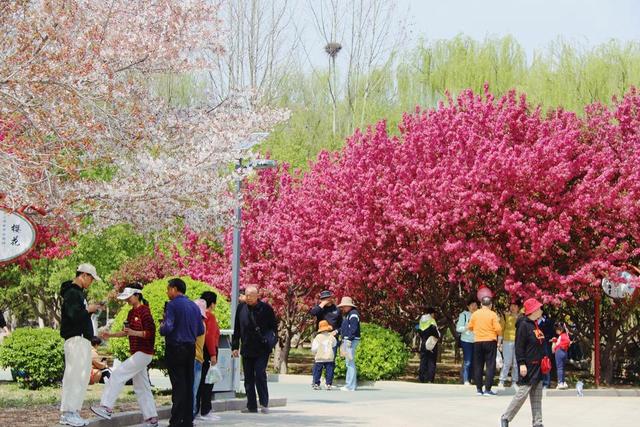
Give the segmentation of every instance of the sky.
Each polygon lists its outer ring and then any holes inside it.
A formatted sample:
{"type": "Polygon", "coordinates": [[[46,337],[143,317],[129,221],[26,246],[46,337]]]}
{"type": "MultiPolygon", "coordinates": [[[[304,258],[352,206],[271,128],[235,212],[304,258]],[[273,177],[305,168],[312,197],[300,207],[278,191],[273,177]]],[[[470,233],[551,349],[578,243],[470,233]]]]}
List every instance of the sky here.
{"type": "Polygon", "coordinates": [[[408,9],[413,38],[424,37],[428,40],[433,39],[452,38],[460,32],[480,40],[492,35],[501,36],[511,34],[523,45],[528,55],[532,55],[533,51],[543,48],[559,37],[588,46],[594,46],[613,39],[640,41],[640,0],[398,0],[399,10],[408,9]]]}

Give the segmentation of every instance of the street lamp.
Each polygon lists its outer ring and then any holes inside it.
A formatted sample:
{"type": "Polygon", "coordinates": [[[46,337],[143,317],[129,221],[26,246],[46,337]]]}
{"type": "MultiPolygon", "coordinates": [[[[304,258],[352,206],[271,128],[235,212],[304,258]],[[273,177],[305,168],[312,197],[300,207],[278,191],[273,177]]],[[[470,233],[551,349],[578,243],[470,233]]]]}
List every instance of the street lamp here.
{"type": "MultiPolygon", "coordinates": [[[[241,205],[241,195],[242,177],[239,176],[236,180],[236,200],[235,217],[233,233],[232,277],[231,306],[231,329],[233,330],[235,326],[235,319],[239,298],[239,281],[240,259],[241,223],[242,218],[241,205]]],[[[245,151],[250,149],[265,139],[270,134],[263,132],[251,134],[247,139],[238,144],[235,148],[240,151],[245,151]]],[[[259,170],[277,167],[276,161],[268,159],[258,159],[247,164],[248,168],[259,170]]],[[[236,170],[240,170],[243,166],[242,157],[239,157],[236,166],[236,170]]]]}

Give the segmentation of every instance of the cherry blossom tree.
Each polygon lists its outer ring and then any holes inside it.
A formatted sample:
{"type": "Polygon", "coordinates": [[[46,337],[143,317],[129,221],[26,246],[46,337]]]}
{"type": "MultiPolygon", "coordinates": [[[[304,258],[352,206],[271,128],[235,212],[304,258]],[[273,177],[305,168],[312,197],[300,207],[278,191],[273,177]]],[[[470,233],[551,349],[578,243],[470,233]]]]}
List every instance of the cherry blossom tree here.
{"type": "Polygon", "coordinates": [[[181,219],[197,228],[219,226],[230,202],[224,196],[227,184],[231,178],[225,166],[236,157],[232,146],[255,130],[267,130],[284,115],[248,104],[241,95],[232,96],[211,106],[205,89],[198,98],[179,103],[163,97],[154,82],[163,75],[194,76],[215,66],[215,59],[224,49],[220,41],[219,2],[162,0],[96,2],[85,0],[32,0],[28,1],[3,2],[0,6],[0,163],[0,196],[9,207],[30,204],[44,206],[54,214],[72,218],[90,215],[94,226],[101,227],[126,220],[144,229],[160,229],[181,219]]]}

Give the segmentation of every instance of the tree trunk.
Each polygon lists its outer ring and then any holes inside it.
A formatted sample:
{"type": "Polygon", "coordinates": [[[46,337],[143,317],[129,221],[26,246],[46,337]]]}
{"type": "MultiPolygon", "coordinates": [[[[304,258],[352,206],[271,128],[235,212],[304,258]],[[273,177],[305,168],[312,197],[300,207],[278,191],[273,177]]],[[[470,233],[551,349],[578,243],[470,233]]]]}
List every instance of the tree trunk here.
{"type": "Polygon", "coordinates": [[[292,336],[290,331],[288,331],[284,341],[279,353],[279,361],[278,372],[281,374],[288,374],[288,358],[290,353],[292,336]]]}

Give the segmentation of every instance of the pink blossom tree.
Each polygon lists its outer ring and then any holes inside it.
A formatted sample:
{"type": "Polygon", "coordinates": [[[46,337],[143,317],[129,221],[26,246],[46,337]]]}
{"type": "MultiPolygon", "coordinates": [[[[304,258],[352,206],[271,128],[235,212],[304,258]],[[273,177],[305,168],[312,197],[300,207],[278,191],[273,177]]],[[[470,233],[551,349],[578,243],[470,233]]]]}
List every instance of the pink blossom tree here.
{"type": "Polygon", "coordinates": [[[610,109],[596,104],[588,108],[584,119],[563,110],[544,113],[513,92],[496,101],[488,92],[480,96],[467,92],[435,109],[405,115],[397,138],[389,136],[384,122],[352,136],[342,153],[322,153],[307,175],[265,172],[249,191],[258,194],[247,198],[246,226],[243,236],[243,278],[266,287],[281,315],[289,304],[297,314],[304,312],[322,286],[331,288],[339,295],[352,294],[361,305],[366,318],[405,330],[427,304],[439,306],[445,322],[453,318],[461,297],[482,282],[518,297],[536,296],[549,303],[586,298],[599,289],[599,278],[616,273],[638,258],[638,160],[637,156],[639,97],[634,90],[610,109]]]}

